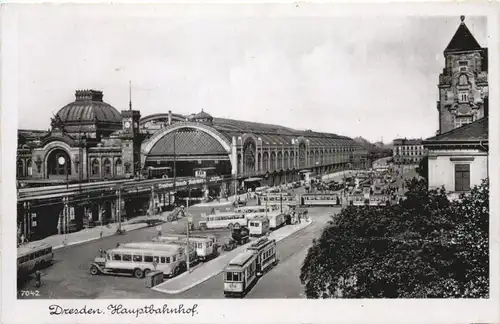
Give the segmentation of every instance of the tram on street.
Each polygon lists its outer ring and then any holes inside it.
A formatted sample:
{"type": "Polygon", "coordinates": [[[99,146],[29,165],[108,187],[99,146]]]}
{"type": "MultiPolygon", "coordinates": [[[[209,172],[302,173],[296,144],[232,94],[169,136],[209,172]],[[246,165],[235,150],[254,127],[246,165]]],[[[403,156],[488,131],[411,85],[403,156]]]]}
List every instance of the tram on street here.
{"type": "Polygon", "coordinates": [[[281,194],[283,195],[277,194],[267,194],[269,195],[264,195],[262,198],[262,202],[263,204],[272,205],[282,206],[286,207],[287,206],[292,207],[297,205],[297,201],[296,197],[290,194],[281,194]]]}
{"type": "Polygon", "coordinates": [[[264,216],[256,216],[248,221],[249,235],[252,237],[259,237],[267,234],[270,230],[270,221],[268,217],[264,216]]]}
{"type": "Polygon", "coordinates": [[[340,198],[338,194],[304,194],[300,196],[300,202],[302,206],[310,207],[329,206],[336,206],[340,204],[340,198]]]}
{"type": "Polygon", "coordinates": [[[257,269],[257,255],[252,251],[245,251],[231,260],[224,270],[224,293],[225,297],[236,296],[242,297],[250,290],[257,280],[256,267],[257,269]]]}
{"type": "Polygon", "coordinates": [[[34,271],[40,268],[45,266],[50,265],[53,260],[53,253],[52,246],[49,244],[41,242],[32,242],[22,245],[17,248],[17,270],[18,276],[25,276],[30,274],[34,271]]]}
{"type": "Polygon", "coordinates": [[[225,228],[232,229],[238,226],[247,226],[247,219],[244,214],[235,212],[223,212],[210,215],[202,215],[202,220],[199,221],[199,228],[202,230],[206,229],[219,228],[225,228]]]}
{"type": "Polygon", "coordinates": [[[276,265],[278,261],[276,250],[276,240],[270,240],[267,238],[262,238],[247,248],[247,251],[251,251],[257,255],[257,276],[262,276],[266,272],[272,267],[276,265]]]}
{"type": "Polygon", "coordinates": [[[171,249],[159,249],[127,248],[121,247],[108,250],[104,257],[97,257],[91,265],[90,270],[91,275],[108,274],[130,274],[137,278],[142,278],[155,269],[161,271],[168,276],[173,277],[181,273],[187,269],[185,252],[183,247],[173,245],[171,249]]]}
{"type": "MultiPolygon", "coordinates": [[[[202,236],[197,236],[189,235],[189,243],[195,251],[198,258],[202,261],[206,261],[216,256],[217,252],[215,248],[216,239],[215,236],[208,237],[202,236]]],[[[186,235],[167,235],[153,238],[153,242],[163,243],[170,244],[168,243],[181,244],[187,244],[188,239],[186,235]]]]}

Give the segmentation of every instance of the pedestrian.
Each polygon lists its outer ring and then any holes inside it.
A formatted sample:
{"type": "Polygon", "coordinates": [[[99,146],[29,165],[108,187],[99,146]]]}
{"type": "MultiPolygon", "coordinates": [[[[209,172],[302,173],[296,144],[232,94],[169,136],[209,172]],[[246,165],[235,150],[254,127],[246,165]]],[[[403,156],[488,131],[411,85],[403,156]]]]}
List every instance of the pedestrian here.
{"type": "Polygon", "coordinates": [[[103,232],[101,229],[100,234],[100,235],[101,240],[103,236],[103,232]]]}
{"type": "Polygon", "coordinates": [[[39,270],[36,270],[35,275],[35,282],[36,288],[39,288],[41,285],[41,274],[39,270]]]}
{"type": "Polygon", "coordinates": [[[120,247],[120,243],[117,243],[116,248],[119,248],[120,247]]]}
{"type": "Polygon", "coordinates": [[[100,257],[103,257],[104,253],[103,249],[101,248],[100,247],[99,252],[100,257]]]}
{"type": "Polygon", "coordinates": [[[20,235],[22,236],[20,238],[21,240],[21,244],[24,244],[25,242],[25,237],[24,233],[20,235]]]}

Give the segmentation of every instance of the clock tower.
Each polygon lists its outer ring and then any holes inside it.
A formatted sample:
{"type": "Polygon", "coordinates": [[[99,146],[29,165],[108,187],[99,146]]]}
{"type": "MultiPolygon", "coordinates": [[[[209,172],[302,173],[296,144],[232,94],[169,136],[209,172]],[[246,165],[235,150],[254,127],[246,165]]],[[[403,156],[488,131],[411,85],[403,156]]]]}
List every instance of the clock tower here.
{"type": "Polygon", "coordinates": [[[141,171],[140,160],[140,132],[139,128],[140,112],[136,110],[125,110],[121,112],[122,120],[122,133],[121,137],[122,155],[125,176],[133,176],[141,171]]]}

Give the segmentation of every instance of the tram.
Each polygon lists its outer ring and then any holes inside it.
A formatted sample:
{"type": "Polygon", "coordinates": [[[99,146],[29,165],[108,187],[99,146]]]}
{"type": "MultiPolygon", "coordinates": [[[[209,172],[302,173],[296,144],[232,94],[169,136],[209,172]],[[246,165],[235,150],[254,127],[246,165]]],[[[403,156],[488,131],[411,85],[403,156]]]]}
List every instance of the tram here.
{"type": "Polygon", "coordinates": [[[310,207],[329,206],[336,206],[340,204],[340,198],[338,194],[304,194],[300,196],[300,201],[302,206],[310,207]]]}
{"type": "Polygon", "coordinates": [[[276,250],[276,240],[270,240],[267,238],[262,238],[246,249],[252,252],[257,256],[257,276],[262,276],[266,272],[272,267],[276,265],[278,261],[276,250]]]}
{"type": "Polygon", "coordinates": [[[224,293],[225,297],[236,296],[243,297],[257,281],[257,276],[256,272],[257,266],[257,255],[252,251],[245,251],[231,260],[224,270],[224,293]]]}

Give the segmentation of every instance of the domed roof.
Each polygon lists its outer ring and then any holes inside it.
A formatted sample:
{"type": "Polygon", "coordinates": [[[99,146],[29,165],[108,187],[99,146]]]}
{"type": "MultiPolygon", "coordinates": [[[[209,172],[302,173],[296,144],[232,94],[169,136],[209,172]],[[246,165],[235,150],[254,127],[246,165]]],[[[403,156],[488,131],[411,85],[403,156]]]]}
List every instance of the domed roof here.
{"type": "Polygon", "coordinates": [[[102,91],[90,90],[77,90],[75,93],[75,101],[68,104],[59,110],[56,115],[62,123],[81,122],[95,122],[97,121],[102,122],[121,123],[121,116],[117,109],[102,101],[103,95],[102,91]]]}
{"type": "Polygon", "coordinates": [[[209,114],[203,111],[203,108],[201,112],[194,115],[193,118],[194,119],[213,119],[213,117],[209,114]]]}

